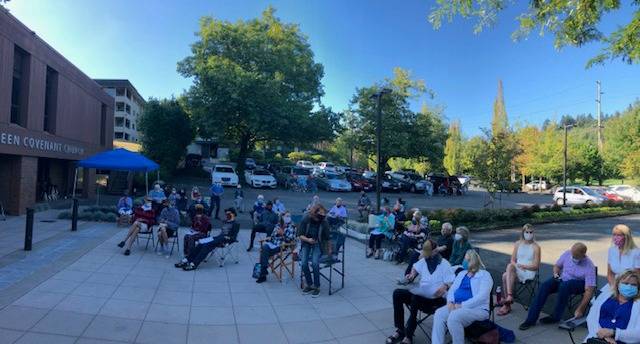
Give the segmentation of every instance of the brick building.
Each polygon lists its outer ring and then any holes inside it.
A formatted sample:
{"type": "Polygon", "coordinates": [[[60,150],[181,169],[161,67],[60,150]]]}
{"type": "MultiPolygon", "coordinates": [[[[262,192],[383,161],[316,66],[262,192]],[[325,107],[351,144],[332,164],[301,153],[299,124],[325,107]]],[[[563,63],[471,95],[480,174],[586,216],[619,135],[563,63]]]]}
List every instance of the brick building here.
{"type": "MultiPolygon", "coordinates": [[[[8,214],[20,214],[36,203],[47,199],[54,191],[60,198],[72,193],[75,162],[98,152],[112,148],[114,99],[103,91],[101,87],[0,6],[0,203],[8,214]]],[[[79,171],[79,188],[85,196],[92,196],[95,191],[95,171],[79,171]]]]}

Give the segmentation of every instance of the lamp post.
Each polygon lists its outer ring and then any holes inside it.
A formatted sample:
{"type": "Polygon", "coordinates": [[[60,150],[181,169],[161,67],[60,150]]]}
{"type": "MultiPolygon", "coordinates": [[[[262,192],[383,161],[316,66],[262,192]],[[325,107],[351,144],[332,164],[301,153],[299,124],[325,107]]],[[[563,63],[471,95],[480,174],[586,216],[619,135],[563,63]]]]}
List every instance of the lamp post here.
{"type": "Polygon", "coordinates": [[[566,199],[567,177],[567,154],[568,148],[567,150],[568,129],[572,128],[574,126],[572,125],[564,125],[564,147],[563,168],[563,206],[566,206],[566,199]]]}
{"type": "Polygon", "coordinates": [[[380,211],[381,195],[380,196],[381,186],[382,167],[381,164],[381,119],[382,115],[381,110],[381,99],[384,94],[387,94],[392,92],[389,88],[383,88],[371,95],[371,99],[375,98],[376,102],[376,109],[377,113],[376,120],[376,164],[377,168],[376,172],[376,212],[379,213],[380,211]]]}

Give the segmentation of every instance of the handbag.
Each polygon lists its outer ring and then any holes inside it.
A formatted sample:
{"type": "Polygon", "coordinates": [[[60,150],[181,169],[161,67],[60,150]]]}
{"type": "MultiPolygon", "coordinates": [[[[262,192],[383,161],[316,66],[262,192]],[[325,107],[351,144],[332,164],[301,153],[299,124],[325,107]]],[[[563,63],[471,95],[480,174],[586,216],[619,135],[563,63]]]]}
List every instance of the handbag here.
{"type": "Polygon", "coordinates": [[[255,263],[252,274],[252,276],[254,279],[258,279],[260,277],[261,273],[261,264],[259,263],[255,263]]]}

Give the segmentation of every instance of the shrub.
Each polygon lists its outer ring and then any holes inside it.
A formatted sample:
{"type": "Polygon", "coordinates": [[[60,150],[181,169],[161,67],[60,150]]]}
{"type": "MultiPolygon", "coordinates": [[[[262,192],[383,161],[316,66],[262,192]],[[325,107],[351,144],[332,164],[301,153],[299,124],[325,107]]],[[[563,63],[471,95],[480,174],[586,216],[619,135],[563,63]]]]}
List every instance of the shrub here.
{"type": "Polygon", "coordinates": [[[535,204],[530,207],[531,211],[535,213],[535,212],[539,212],[541,209],[541,207],[537,204],[535,204]]]}
{"type": "Polygon", "coordinates": [[[97,211],[93,212],[93,220],[99,222],[104,221],[106,215],[104,212],[100,211],[97,211]]]}
{"type": "Polygon", "coordinates": [[[78,219],[84,221],[93,221],[94,215],[94,213],[85,211],[83,211],[78,214],[78,219]]]}
{"type": "Polygon", "coordinates": [[[107,222],[116,222],[117,220],[117,215],[113,213],[107,213],[104,218],[104,221],[107,222]]]}
{"type": "Polygon", "coordinates": [[[431,220],[430,219],[429,224],[431,231],[440,231],[442,228],[442,223],[438,220],[431,220]]]}

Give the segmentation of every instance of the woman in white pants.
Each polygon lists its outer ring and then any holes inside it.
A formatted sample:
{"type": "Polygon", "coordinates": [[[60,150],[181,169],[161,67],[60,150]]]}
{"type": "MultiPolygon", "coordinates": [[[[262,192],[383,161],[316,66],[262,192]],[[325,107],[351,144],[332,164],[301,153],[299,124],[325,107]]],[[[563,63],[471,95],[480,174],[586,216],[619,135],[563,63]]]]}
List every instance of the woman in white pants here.
{"type": "Polygon", "coordinates": [[[489,318],[489,299],[493,285],[493,281],[490,273],[486,271],[484,266],[478,254],[473,250],[468,250],[465,255],[462,265],[464,270],[458,274],[447,294],[447,304],[436,311],[434,316],[432,332],[432,344],[444,344],[447,327],[451,335],[453,344],[464,344],[465,340],[464,328],[468,326],[475,321],[485,320],[489,318]]]}

